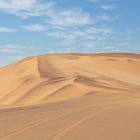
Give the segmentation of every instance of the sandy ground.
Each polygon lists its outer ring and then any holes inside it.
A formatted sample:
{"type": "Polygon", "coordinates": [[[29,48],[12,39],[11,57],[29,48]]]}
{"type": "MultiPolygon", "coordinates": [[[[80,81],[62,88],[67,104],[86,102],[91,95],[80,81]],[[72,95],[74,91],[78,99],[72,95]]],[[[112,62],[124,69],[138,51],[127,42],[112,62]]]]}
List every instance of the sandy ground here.
{"type": "Polygon", "coordinates": [[[140,64],[140,55],[120,53],[116,54],[108,54],[86,55],[74,54],[44,55],[37,57],[30,57],[2,68],[0,68],[0,140],[140,140],[140,64]]]}

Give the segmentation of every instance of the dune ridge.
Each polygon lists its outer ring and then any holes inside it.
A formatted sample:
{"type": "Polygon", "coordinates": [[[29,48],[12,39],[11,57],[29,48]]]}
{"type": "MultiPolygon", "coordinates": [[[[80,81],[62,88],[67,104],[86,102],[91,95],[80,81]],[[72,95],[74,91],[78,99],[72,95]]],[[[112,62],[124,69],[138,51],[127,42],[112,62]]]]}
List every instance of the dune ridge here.
{"type": "Polygon", "coordinates": [[[62,54],[52,55],[44,55],[36,57],[27,58],[20,61],[14,64],[5,67],[0,69],[0,77],[1,81],[0,92],[0,106],[14,105],[18,106],[25,105],[31,105],[63,100],[72,98],[82,96],[89,92],[108,93],[128,91],[139,89],[140,82],[139,78],[140,68],[140,56],[132,54],[98,54],[92,55],[62,54]],[[74,90],[76,94],[72,92],[74,90]]]}
{"type": "Polygon", "coordinates": [[[55,54],[43,55],[26,58],[2,68],[0,68],[0,140],[140,140],[140,71],[140,54],[118,53],[107,53],[105,54],[55,54]]]}

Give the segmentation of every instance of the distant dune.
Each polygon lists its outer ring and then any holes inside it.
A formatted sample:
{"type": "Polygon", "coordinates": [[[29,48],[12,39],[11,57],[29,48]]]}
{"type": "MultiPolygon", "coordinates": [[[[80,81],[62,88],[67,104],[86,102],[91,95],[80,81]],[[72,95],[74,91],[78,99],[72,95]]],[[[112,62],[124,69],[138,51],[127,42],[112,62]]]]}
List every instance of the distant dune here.
{"type": "Polygon", "coordinates": [[[0,68],[0,140],[140,140],[140,64],[140,54],[116,53],[107,54],[57,54],[43,55],[36,57],[29,57],[10,65],[0,68]]]}

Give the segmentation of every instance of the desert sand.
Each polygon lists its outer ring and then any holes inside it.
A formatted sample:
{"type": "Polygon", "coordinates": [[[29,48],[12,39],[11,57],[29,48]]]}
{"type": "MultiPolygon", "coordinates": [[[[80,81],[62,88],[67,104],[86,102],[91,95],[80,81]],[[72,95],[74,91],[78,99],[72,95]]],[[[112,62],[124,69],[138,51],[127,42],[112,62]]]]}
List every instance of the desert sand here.
{"type": "Polygon", "coordinates": [[[22,60],[6,66],[0,69],[0,140],[140,140],[140,54],[116,53],[105,54],[52,54],[26,58],[22,60]]]}

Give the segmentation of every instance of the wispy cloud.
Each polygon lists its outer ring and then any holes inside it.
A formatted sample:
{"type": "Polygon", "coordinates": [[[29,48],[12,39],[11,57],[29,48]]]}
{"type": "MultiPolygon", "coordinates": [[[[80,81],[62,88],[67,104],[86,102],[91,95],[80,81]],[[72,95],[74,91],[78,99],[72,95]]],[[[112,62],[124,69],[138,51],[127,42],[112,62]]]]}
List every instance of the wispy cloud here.
{"type": "Polygon", "coordinates": [[[23,53],[23,51],[19,50],[12,49],[8,48],[4,48],[0,50],[1,52],[6,53],[17,53],[15,54],[19,53],[23,53]]]}
{"type": "Polygon", "coordinates": [[[106,3],[104,2],[109,3],[115,3],[121,0],[88,0],[89,2],[97,4],[102,3],[106,3]]]}
{"type": "MultiPolygon", "coordinates": [[[[54,26],[58,27],[67,26],[75,26],[86,25],[92,23],[92,19],[89,13],[84,11],[83,10],[79,8],[61,9],[61,10],[56,8],[52,2],[42,2],[38,0],[26,0],[22,1],[16,0],[10,0],[4,1],[6,0],[0,0],[0,11],[18,16],[22,18],[26,18],[36,16],[42,17],[45,19],[47,19],[47,23],[54,26]]],[[[42,26],[36,26],[36,25],[32,27],[37,29],[34,30],[40,29],[45,29],[41,27],[42,26]]],[[[28,26],[27,29],[29,29],[28,26]]]]}
{"type": "Polygon", "coordinates": [[[34,32],[39,32],[47,30],[46,26],[39,24],[32,24],[30,25],[29,25],[22,27],[23,29],[34,32]]]}
{"type": "Polygon", "coordinates": [[[52,5],[52,3],[51,2],[47,3],[42,3],[38,0],[26,0],[22,1],[16,0],[0,0],[0,11],[7,13],[13,14],[19,16],[23,18],[26,18],[32,16],[42,16],[46,14],[48,12],[49,12],[52,5]]]}
{"type": "Polygon", "coordinates": [[[102,10],[111,11],[116,9],[116,6],[111,4],[105,4],[101,5],[101,8],[102,10]]]}
{"type": "Polygon", "coordinates": [[[97,19],[100,21],[111,21],[115,20],[119,18],[119,16],[115,16],[105,15],[106,14],[98,16],[97,15],[97,19]]]}
{"type": "Polygon", "coordinates": [[[89,13],[86,12],[80,9],[69,9],[67,10],[59,11],[55,11],[52,13],[51,13],[50,17],[50,21],[49,21],[52,25],[61,26],[71,26],[76,25],[74,26],[81,25],[85,25],[90,24],[92,23],[92,19],[89,13]]]}
{"type": "Polygon", "coordinates": [[[98,28],[90,27],[92,28],[88,28],[86,32],[90,34],[100,34],[98,33],[105,34],[111,34],[112,32],[112,28],[107,27],[109,28],[105,27],[107,28],[103,27],[105,28],[98,28]]]}
{"type": "Polygon", "coordinates": [[[15,44],[7,44],[5,45],[0,48],[0,52],[7,53],[12,53],[17,54],[25,52],[24,51],[24,46],[20,46],[15,44]]]}
{"type": "Polygon", "coordinates": [[[0,33],[5,33],[16,32],[18,30],[14,29],[5,27],[0,27],[0,33]]]}
{"type": "MultiPolygon", "coordinates": [[[[20,24],[18,29],[24,30],[32,32],[45,32],[45,35],[56,41],[57,40],[61,48],[63,48],[63,50],[59,49],[60,51],[69,52],[75,51],[76,47],[81,46],[86,47],[86,49],[91,49],[95,48],[96,44],[96,42],[101,42],[102,40],[106,40],[112,34],[113,30],[112,28],[102,26],[106,21],[110,21],[114,20],[114,16],[111,14],[106,12],[104,15],[97,15],[100,13],[98,13],[94,15],[94,13],[90,13],[91,11],[90,10],[86,10],[82,7],[65,7],[61,8],[58,6],[56,6],[54,2],[43,1],[39,0],[26,0],[22,1],[16,0],[0,0],[0,11],[6,13],[14,15],[20,18],[22,18],[22,22],[27,21],[25,25],[24,26],[20,26],[20,24]],[[37,22],[37,20],[35,20],[36,24],[32,19],[36,19],[37,18],[42,19],[37,22]],[[96,22],[98,22],[102,23],[97,26],[96,22]],[[27,24],[28,20],[31,21],[30,24],[27,24]],[[63,47],[61,47],[62,44],[63,47]]],[[[21,54],[26,51],[24,46],[22,46],[13,44],[9,44],[0,49],[1,52],[17,54],[21,54]]],[[[101,3],[101,0],[89,0],[93,3],[97,4],[100,11],[104,10],[109,11],[114,10],[114,5],[110,4],[106,4],[106,1],[103,2],[105,3],[101,3]]],[[[13,32],[17,30],[13,29],[9,29],[9,33],[10,31],[13,32]]],[[[51,47],[54,43],[50,44],[48,43],[51,47]]],[[[53,50],[53,46],[50,50],[51,51],[53,50]]],[[[58,51],[57,48],[54,52],[58,51]]],[[[0,31],[1,33],[1,28],[0,31]]]]}
{"type": "Polygon", "coordinates": [[[96,27],[88,27],[87,29],[81,30],[70,30],[68,31],[67,29],[67,32],[59,31],[50,32],[48,35],[54,38],[56,38],[57,41],[58,39],[60,43],[61,41],[61,45],[59,46],[64,46],[65,48],[66,46],[67,50],[71,50],[67,48],[73,48],[71,51],[76,51],[76,49],[80,47],[81,48],[81,52],[86,50],[86,52],[91,50],[95,48],[97,42],[100,43],[105,40],[106,40],[111,37],[112,33],[113,33],[113,29],[108,27],[94,28],[96,27]]]}
{"type": "Polygon", "coordinates": [[[90,27],[86,29],[81,31],[82,30],[70,30],[66,32],[60,31],[49,32],[48,35],[52,37],[59,38],[67,39],[68,38],[74,39],[79,38],[90,38],[92,36],[100,35],[100,36],[112,34],[113,30],[112,28],[106,27],[97,28],[93,27],[90,27]]]}

